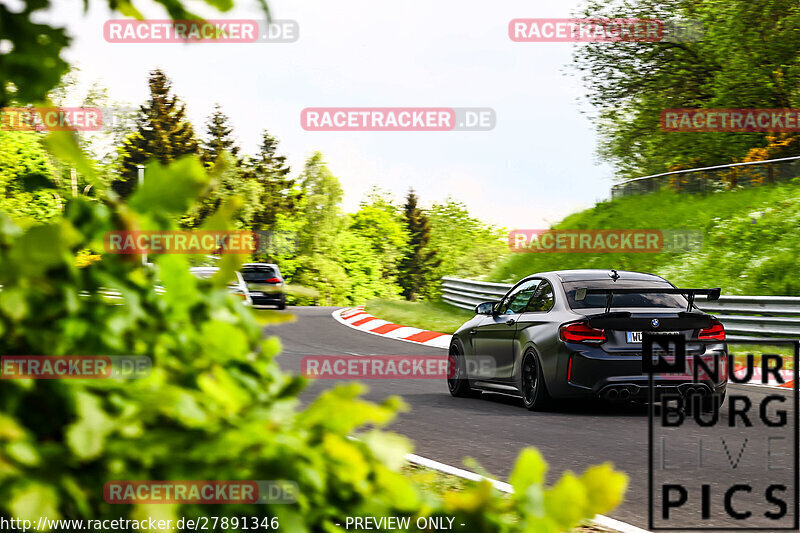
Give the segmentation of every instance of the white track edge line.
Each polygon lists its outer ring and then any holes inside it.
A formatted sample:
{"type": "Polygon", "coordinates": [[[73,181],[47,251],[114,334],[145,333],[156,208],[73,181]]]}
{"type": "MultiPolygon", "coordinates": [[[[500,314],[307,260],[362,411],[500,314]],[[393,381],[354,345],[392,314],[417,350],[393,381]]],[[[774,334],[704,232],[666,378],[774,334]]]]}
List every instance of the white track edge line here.
{"type": "MultiPolygon", "coordinates": [[[[502,492],[509,493],[514,493],[513,488],[510,484],[480,475],[476,473],[439,462],[414,454],[407,454],[405,457],[408,462],[466,479],[477,481],[487,480],[496,488],[502,492]]],[[[651,533],[648,531],[627,523],[602,515],[596,515],[591,522],[599,526],[608,528],[623,533],[651,533]]]]}

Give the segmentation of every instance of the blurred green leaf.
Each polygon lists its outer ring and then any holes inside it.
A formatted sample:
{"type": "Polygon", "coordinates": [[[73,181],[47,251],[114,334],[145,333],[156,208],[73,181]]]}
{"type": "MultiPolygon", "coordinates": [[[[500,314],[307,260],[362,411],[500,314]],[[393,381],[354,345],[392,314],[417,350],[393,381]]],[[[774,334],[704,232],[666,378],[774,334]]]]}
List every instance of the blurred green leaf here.
{"type": "Polygon", "coordinates": [[[50,485],[33,481],[23,483],[19,486],[12,489],[11,496],[8,502],[8,508],[11,512],[13,517],[23,520],[29,520],[36,524],[41,517],[46,517],[51,520],[60,518],[59,505],[60,499],[55,489],[50,485]]]}
{"type": "Polygon", "coordinates": [[[186,156],[166,165],[153,161],[146,165],[144,182],[129,199],[128,205],[139,213],[146,214],[179,214],[184,213],[207,186],[209,181],[201,162],[196,157],[186,156]]]}

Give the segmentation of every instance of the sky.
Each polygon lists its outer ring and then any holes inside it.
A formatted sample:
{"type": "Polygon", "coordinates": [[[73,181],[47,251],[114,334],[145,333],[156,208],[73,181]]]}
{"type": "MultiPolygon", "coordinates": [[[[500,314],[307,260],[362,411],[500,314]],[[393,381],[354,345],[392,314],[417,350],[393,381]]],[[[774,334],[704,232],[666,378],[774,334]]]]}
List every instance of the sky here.
{"type": "MultiPolygon", "coordinates": [[[[614,169],[598,160],[596,131],[589,118],[583,83],[570,65],[573,43],[517,43],[508,38],[508,22],[515,18],[567,18],[580,8],[580,0],[507,1],[492,4],[475,0],[406,0],[402,2],[377,2],[373,0],[270,0],[273,18],[297,20],[300,36],[294,43],[108,43],[103,36],[103,23],[110,18],[122,18],[95,0],[87,13],[79,0],[61,0],[40,18],[66,27],[73,40],[63,57],[80,68],[79,91],[96,81],[107,87],[113,100],[138,106],[148,98],[147,72],[160,66],[172,80],[174,91],[187,105],[188,116],[199,131],[216,102],[231,119],[238,142],[246,153],[255,153],[264,128],[280,140],[279,151],[287,156],[296,175],[308,155],[320,150],[330,170],[340,179],[345,193],[343,209],[353,212],[373,185],[391,192],[399,201],[412,186],[424,206],[451,197],[466,204],[473,215],[505,228],[543,228],[608,196],[614,169]],[[299,116],[304,107],[354,107],[489,107],[496,111],[496,127],[490,131],[398,132],[362,132],[304,131],[299,116]]],[[[211,18],[264,19],[255,0],[239,0],[235,9],[221,16],[197,3],[197,11],[211,18]]],[[[148,18],[167,18],[161,6],[144,1],[135,4],[148,18]]],[[[11,8],[17,0],[5,0],[11,8]]]]}

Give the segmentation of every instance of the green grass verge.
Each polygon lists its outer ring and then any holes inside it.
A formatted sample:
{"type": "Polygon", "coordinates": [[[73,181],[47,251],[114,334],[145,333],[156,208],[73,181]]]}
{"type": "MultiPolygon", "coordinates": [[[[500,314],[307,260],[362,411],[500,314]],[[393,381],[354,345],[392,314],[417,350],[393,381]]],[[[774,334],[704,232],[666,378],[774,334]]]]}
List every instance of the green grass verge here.
{"type": "Polygon", "coordinates": [[[403,466],[401,471],[405,476],[410,478],[420,487],[422,491],[434,495],[440,495],[445,492],[452,491],[461,491],[476,484],[476,482],[411,463],[408,463],[403,466]]]}
{"type": "Polygon", "coordinates": [[[705,196],[664,191],[648,195],[629,197],[602,202],[590,209],[570,215],[553,227],[559,229],[653,229],[698,230],[703,232],[704,240],[702,250],[683,253],[612,253],[596,254],[574,253],[516,253],[500,262],[489,275],[491,281],[512,282],[532,273],[553,270],[579,268],[622,269],[656,273],[665,277],[679,286],[722,287],[724,294],[773,295],[800,295],[800,277],[796,275],[797,259],[800,255],[800,234],[797,230],[797,222],[800,218],[800,186],[795,182],[772,186],[767,186],[712,193],[705,196]]]}
{"type": "Polygon", "coordinates": [[[754,354],[754,365],[759,368],[761,364],[761,358],[762,354],[779,355],[783,357],[783,368],[790,370],[794,368],[794,351],[792,347],[784,345],[770,345],[740,344],[728,343],[729,353],[734,355],[734,362],[745,366],[747,354],[754,354]]]}
{"type": "Polygon", "coordinates": [[[369,301],[365,307],[365,311],[375,317],[399,324],[434,331],[451,334],[466,321],[473,317],[475,313],[438,301],[412,302],[397,300],[387,300],[380,299],[369,301]]]}

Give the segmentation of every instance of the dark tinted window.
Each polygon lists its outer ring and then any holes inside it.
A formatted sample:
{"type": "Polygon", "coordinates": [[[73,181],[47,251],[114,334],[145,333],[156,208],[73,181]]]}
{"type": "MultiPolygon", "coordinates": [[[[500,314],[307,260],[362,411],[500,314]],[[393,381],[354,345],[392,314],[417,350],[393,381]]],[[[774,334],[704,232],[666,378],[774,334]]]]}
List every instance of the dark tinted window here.
{"type": "MultiPolygon", "coordinates": [[[[563,283],[569,305],[573,309],[598,308],[606,308],[606,294],[589,294],[581,301],[575,301],[575,296],[577,289],[582,288],[592,289],[625,288],[670,289],[674,287],[665,281],[657,280],[650,281],[644,280],[634,280],[626,281],[622,280],[615,282],[608,280],[577,281],[563,283]]],[[[613,308],[637,307],[646,308],[672,308],[679,307],[686,308],[688,303],[684,297],[680,295],[656,294],[626,294],[614,295],[611,306],[613,308]]]]}
{"type": "Polygon", "coordinates": [[[277,277],[275,270],[271,267],[263,266],[265,267],[248,267],[242,270],[242,274],[246,282],[253,282],[264,281],[271,278],[277,277]]]}
{"type": "Polygon", "coordinates": [[[552,285],[548,281],[543,280],[538,287],[533,297],[528,304],[526,311],[529,312],[546,312],[552,309],[554,305],[554,293],[552,285]]]}
{"type": "Polygon", "coordinates": [[[513,292],[508,295],[501,303],[500,314],[509,314],[520,313],[525,309],[537,286],[540,280],[530,280],[515,288],[513,292]]]}

